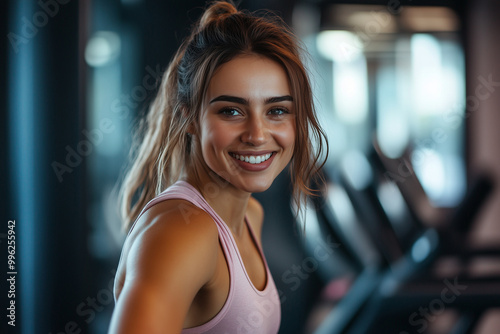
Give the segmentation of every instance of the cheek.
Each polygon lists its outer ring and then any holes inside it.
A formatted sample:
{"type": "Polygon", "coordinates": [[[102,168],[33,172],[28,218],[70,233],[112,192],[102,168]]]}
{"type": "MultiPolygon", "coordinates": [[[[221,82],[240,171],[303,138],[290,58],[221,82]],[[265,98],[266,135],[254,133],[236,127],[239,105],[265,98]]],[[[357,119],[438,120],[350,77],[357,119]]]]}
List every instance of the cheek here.
{"type": "Polygon", "coordinates": [[[295,144],[296,137],[296,133],[295,122],[292,122],[285,124],[275,133],[275,137],[280,146],[284,148],[285,150],[289,150],[291,155],[292,154],[295,144]]]}
{"type": "Polygon", "coordinates": [[[207,150],[211,150],[217,152],[226,148],[233,140],[233,136],[230,128],[226,127],[221,124],[214,122],[216,123],[210,123],[203,127],[202,132],[201,138],[203,147],[207,150]]]}

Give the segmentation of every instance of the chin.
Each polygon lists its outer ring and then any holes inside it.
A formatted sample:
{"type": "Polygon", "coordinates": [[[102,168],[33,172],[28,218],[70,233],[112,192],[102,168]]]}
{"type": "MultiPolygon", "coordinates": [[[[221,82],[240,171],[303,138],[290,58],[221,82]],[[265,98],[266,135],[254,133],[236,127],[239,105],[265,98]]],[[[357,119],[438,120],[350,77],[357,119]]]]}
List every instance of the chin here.
{"type": "Polygon", "coordinates": [[[273,181],[262,181],[252,182],[250,181],[245,184],[242,188],[246,191],[250,193],[258,193],[263,192],[270,188],[271,184],[272,186],[273,181]]]}

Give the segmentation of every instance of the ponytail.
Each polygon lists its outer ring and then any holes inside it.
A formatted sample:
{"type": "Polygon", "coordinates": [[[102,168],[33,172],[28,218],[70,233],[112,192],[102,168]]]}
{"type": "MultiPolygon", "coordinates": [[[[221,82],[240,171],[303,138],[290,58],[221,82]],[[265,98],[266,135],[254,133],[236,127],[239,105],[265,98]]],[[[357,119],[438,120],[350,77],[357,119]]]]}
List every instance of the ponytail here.
{"type": "Polygon", "coordinates": [[[216,2],[205,11],[200,20],[198,26],[198,31],[202,30],[207,26],[212,23],[220,21],[233,14],[239,13],[235,6],[231,1],[227,2],[216,2]]]}
{"type": "Polygon", "coordinates": [[[176,98],[178,93],[177,84],[177,70],[182,54],[182,47],[174,57],[163,76],[161,84],[157,95],[150,107],[147,115],[140,123],[134,137],[134,145],[130,156],[132,164],[127,172],[121,187],[119,196],[120,200],[120,211],[124,224],[124,228],[128,229],[145,205],[166,187],[174,182],[178,178],[181,168],[179,147],[184,144],[180,132],[175,130],[171,124],[177,119],[173,116],[179,113],[176,98]]]}

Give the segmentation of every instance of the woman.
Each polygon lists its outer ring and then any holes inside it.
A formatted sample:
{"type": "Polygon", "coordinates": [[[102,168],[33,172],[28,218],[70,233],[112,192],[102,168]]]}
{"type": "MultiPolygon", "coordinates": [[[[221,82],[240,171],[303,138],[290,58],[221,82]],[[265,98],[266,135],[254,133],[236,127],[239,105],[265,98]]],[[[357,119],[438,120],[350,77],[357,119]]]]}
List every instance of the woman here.
{"type": "Polygon", "coordinates": [[[324,138],[313,110],[311,90],[295,38],[280,20],[254,16],[236,9],[232,3],[216,2],[209,6],[170,64],[144,126],[144,138],[122,188],[123,208],[126,224],[134,222],[124,245],[115,281],[116,305],[110,328],[110,333],[277,333],[280,321],[280,299],[261,249],[260,238],[263,216],[262,207],[250,194],[268,189],[278,174],[290,163],[295,198],[298,204],[311,192],[307,186],[318,170],[318,163],[324,138]],[[316,151],[312,146],[310,136],[316,140],[316,151]]]}

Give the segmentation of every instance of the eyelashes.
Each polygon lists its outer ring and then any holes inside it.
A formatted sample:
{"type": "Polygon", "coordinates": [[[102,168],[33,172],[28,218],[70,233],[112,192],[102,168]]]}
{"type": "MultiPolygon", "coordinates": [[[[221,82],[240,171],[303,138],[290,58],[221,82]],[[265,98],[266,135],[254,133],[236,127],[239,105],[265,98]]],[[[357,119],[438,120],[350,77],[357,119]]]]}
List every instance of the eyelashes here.
{"type": "Polygon", "coordinates": [[[241,115],[243,114],[236,108],[233,108],[227,107],[222,109],[218,112],[218,113],[224,116],[231,117],[241,115]]]}
{"type": "Polygon", "coordinates": [[[271,115],[279,116],[287,114],[290,114],[290,112],[287,108],[281,107],[277,107],[269,110],[268,114],[273,114],[271,115]]]}

